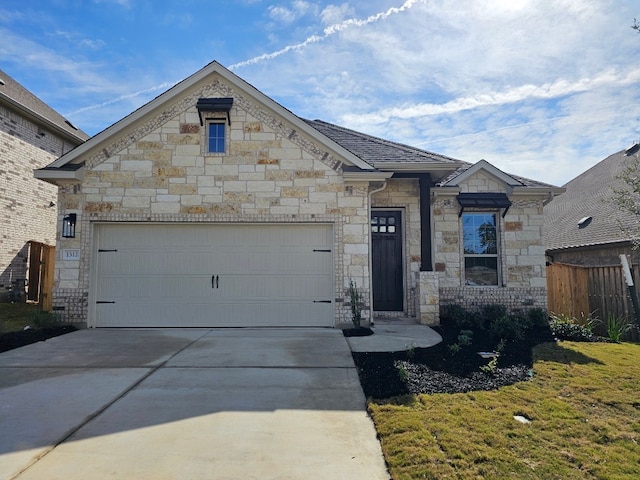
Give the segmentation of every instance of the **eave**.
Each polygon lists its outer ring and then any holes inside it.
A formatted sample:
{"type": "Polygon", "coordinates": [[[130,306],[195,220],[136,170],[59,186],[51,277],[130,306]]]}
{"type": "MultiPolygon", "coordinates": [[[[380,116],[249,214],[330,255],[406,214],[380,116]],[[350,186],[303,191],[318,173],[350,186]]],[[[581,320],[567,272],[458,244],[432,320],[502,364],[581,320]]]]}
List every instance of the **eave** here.
{"type": "Polygon", "coordinates": [[[0,92],[0,101],[6,104],[10,107],[19,111],[22,115],[36,123],[41,125],[72,144],[77,145],[84,143],[86,140],[80,136],[76,136],[72,134],[47,118],[35,112],[4,94],[0,92]]]}

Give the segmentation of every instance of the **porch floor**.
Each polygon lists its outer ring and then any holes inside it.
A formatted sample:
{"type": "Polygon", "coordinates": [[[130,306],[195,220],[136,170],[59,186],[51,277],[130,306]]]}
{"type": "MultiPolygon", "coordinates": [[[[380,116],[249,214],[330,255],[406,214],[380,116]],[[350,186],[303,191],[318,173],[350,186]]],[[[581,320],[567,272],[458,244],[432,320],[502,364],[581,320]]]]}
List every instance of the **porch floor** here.
{"type": "Polygon", "coordinates": [[[434,346],[442,341],[442,337],[434,330],[428,326],[417,324],[415,319],[403,317],[375,317],[372,329],[374,333],[373,335],[361,337],[346,337],[347,341],[350,347],[353,352],[388,352],[405,351],[415,348],[426,348],[434,346]]]}

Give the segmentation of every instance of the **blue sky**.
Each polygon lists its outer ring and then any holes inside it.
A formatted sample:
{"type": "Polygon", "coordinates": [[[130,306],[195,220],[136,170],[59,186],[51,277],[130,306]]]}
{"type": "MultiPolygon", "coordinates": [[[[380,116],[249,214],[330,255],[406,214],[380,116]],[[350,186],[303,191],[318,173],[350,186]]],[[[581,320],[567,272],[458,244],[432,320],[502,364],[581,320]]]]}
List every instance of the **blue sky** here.
{"type": "Polygon", "coordinates": [[[638,0],[370,0],[366,2],[295,0],[3,0],[0,10],[0,64],[7,73],[90,135],[96,134],[215,59],[301,117],[322,120],[472,162],[485,159],[507,172],[561,185],[609,155],[640,140],[640,34],[629,28],[640,15],[638,0]]]}

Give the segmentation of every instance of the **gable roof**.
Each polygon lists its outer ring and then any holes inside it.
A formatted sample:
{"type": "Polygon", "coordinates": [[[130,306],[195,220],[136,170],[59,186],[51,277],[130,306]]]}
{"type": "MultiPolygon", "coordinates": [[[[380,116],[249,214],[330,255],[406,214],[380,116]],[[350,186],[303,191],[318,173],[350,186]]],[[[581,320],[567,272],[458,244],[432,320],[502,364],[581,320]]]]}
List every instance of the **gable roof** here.
{"type": "Polygon", "coordinates": [[[0,102],[6,105],[13,110],[17,110],[23,115],[29,118],[36,123],[41,125],[55,132],[69,141],[77,145],[83,142],[89,138],[87,134],[73,125],[61,115],[25,88],[5,72],[0,69],[0,102]]]}
{"type": "Polygon", "coordinates": [[[96,135],[80,146],[64,155],[44,169],[35,171],[38,178],[51,180],[55,178],[52,174],[52,170],[58,170],[71,163],[80,163],[83,156],[96,149],[115,136],[122,133],[130,126],[181,95],[208,77],[217,74],[239,90],[251,96],[292,124],[295,129],[305,133],[323,145],[329,150],[349,163],[363,170],[373,170],[374,168],[341,146],[310,126],[300,118],[215,61],[214,61],[185,79],[130,114],[96,135]]]}
{"type": "Polygon", "coordinates": [[[628,226],[638,225],[638,218],[631,214],[620,210],[612,200],[613,188],[624,188],[624,182],[619,178],[631,157],[624,150],[611,155],[572,180],[565,185],[566,193],[544,207],[545,221],[544,236],[547,250],[552,250],[626,242],[631,240],[630,236],[622,231],[621,225],[628,226]],[[578,221],[591,217],[590,223],[586,221],[583,227],[579,228],[578,221]]]}

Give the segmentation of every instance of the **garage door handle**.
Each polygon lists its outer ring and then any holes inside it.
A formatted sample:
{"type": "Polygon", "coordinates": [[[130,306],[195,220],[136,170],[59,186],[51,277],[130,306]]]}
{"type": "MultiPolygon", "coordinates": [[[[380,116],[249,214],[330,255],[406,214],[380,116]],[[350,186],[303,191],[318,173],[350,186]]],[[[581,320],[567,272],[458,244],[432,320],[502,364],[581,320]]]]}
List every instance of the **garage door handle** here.
{"type": "Polygon", "coordinates": [[[219,288],[219,276],[217,275],[212,275],[211,280],[211,285],[212,289],[216,289],[219,288]]]}

